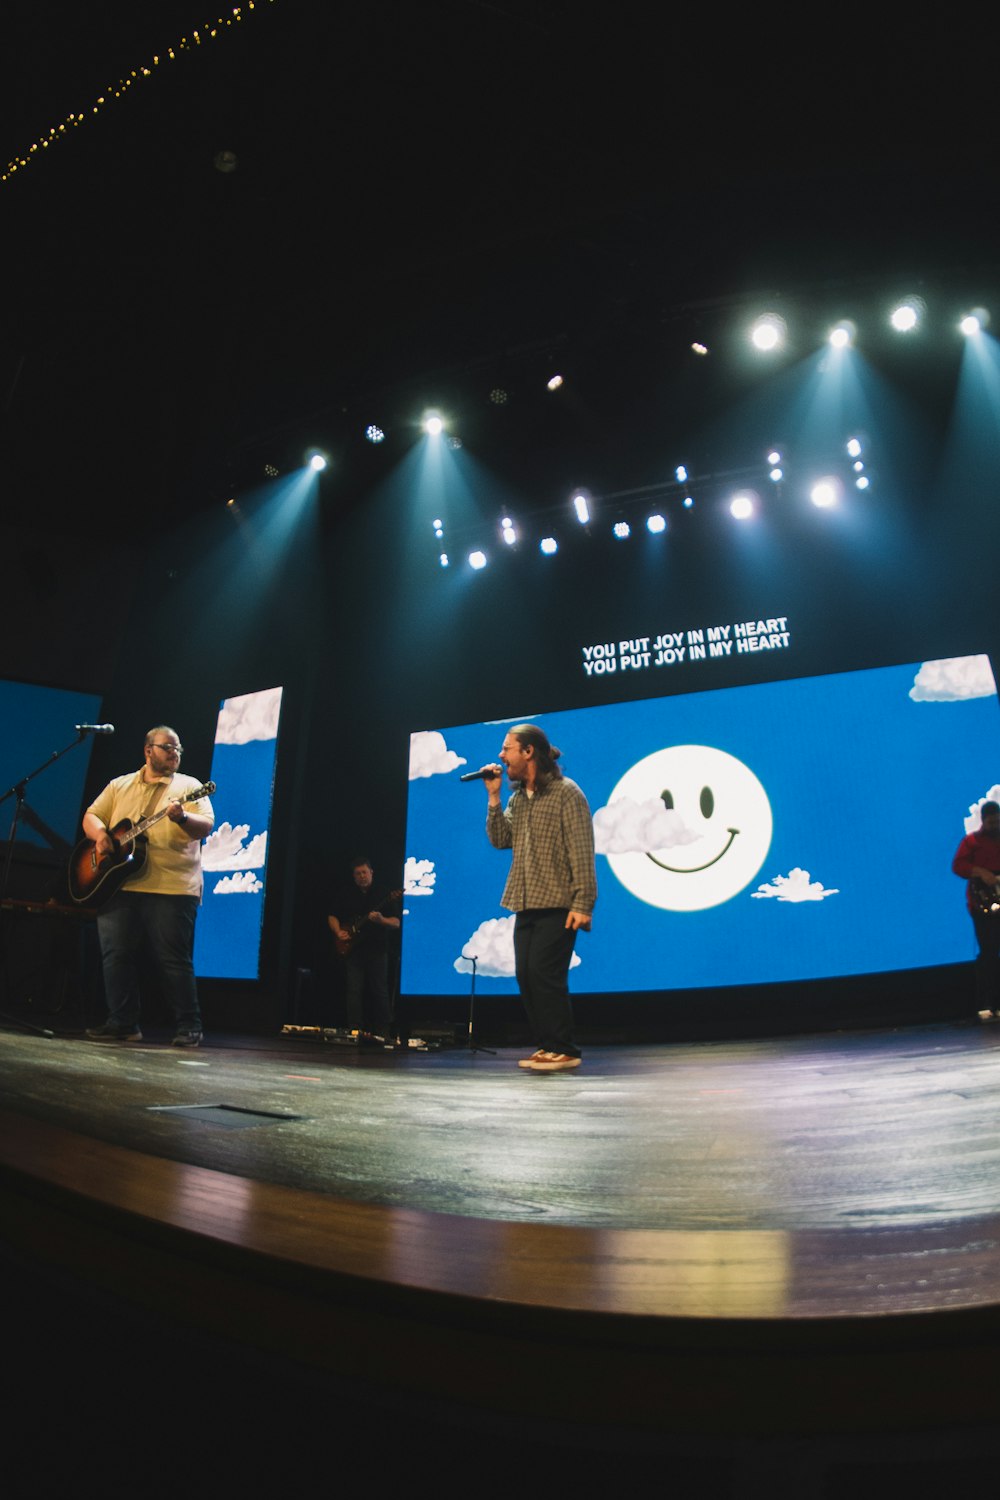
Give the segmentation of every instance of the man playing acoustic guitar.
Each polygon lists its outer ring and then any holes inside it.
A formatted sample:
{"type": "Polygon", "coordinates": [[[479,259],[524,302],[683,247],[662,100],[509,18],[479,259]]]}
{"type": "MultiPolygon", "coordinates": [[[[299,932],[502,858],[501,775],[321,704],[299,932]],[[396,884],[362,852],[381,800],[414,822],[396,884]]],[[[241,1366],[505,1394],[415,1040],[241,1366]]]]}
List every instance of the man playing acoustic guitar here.
{"type": "Polygon", "coordinates": [[[202,891],[201,842],[214,827],[214,812],[207,796],[192,802],[179,800],[200,787],[198,781],[178,771],[183,748],[174,729],[160,724],[146,734],[142,769],[111,781],[88,808],[83,819],[84,834],[94,843],[97,859],[115,855],[116,847],[112,832],[125,818],[135,824],[166,807],[165,815],[148,832],[144,863],[101,910],[97,917],[108,1017],[100,1027],[85,1032],[89,1040],[103,1042],[134,1042],[143,1039],[139,1024],[139,954],[144,942],[148,945],[162,990],[174,1018],[175,1046],[194,1047],[202,1041],[202,1027],[193,962],[194,926],[202,891]]]}
{"type": "Polygon", "coordinates": [[[399,894],[375,890],[372,866],[366,856],[351,860],[352,884],[333,896],[338,913],[328,915],[328,924],[337,942],[337,949],[344,962],[345,993],[348,1027],[361,1033],[369,1032],[387,1039],[391,1034],[391,1010],[388,976],[389,936],[400,929],[400,916],[386,912],[394,906],[399,894]]]}

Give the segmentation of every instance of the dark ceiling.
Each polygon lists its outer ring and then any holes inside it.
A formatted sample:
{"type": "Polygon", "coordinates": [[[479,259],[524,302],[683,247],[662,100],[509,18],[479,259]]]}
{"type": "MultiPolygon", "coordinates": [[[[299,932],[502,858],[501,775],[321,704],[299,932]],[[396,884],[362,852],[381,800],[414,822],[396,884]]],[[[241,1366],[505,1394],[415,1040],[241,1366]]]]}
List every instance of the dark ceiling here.
{"type": "Polygon", "coordinates": [[[262,0],[213,40],[206,32],[229,13],[210,1],[72,8],[37,0],[16,14],[3,55],[2,160],[7,163],[76,111],[85,119],[0,186],[8,290],[0,327],[3,422],[0,456],[8,520],[93,530],[95,514],[146,533],[258,478],[265,460],[288,464],[303,441],[326,442],[351,475],[343,495],[363,493],[360,427],[376,412],[399,424],[425,402],[542,372],[550,356],[588,383],[588,411],[617,412],[628,383],[650,374],[677,398],[666,402],[675,423],[696,423],[688,343],[697,329],[718,329],[767,291],[822,310],[923,285],[982,296],[997,277],[987,106],[948,36],[879,35],[754,14],[741,23],[664,8],[449,0],[357,6],[262,0]],[[118,100],[107,89],[157,55],[163,60],[118,100]],[[216,169],[219,151],[235,153],[235,171],[216,169]]]}

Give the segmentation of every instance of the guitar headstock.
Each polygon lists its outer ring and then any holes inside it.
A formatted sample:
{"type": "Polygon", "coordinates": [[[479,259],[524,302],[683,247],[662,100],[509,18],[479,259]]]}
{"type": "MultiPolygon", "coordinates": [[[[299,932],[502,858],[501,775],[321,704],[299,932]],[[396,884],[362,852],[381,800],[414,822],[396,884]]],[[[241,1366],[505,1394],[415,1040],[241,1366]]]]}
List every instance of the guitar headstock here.
{"type": "Polygon", "coordinates": [[[210,796],[216,792],[216,784],[212,781],[208,781],[199,787],[187,793],[179,800],[182,802],[188,802],[198,800],[203,797],[210,796]]]}

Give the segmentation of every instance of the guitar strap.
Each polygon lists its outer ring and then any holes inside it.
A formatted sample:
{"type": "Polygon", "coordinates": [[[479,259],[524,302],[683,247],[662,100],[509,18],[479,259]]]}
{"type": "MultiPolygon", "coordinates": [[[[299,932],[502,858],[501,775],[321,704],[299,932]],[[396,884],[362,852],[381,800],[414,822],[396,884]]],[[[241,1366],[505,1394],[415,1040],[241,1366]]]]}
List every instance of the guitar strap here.
{"type": "Polygon", "coordinates": [[[155,786],[153,791],[141,813],[139,821],[144,821],[154,813],[157,809],[158,804],[167,788],[167,783],[163,782],[158,782],[155,786]]]}

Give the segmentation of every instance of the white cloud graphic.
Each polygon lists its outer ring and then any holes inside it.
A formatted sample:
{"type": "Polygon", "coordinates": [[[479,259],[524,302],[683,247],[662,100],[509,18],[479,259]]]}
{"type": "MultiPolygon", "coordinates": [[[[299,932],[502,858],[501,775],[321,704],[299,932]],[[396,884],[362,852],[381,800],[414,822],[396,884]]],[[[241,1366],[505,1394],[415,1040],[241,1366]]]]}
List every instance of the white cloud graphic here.
{"type": "MultiPolygon", "coordinates": [[[[481,924],[463,946],[463,955],[455,959],[453,966],[457,972],[471,974],[474,969],[470,958],[475,955],[477,977],[514,977],[515,965],[513,939],[515,915],[503,918],[491,918],[481,924]]],[[[577,967],[582,960],[574,952],[569,968],[577,967]]]]}
{"type": "Polygon", "coordinates": [[[666,808],[659,797],[638,804],[629,797],[625,797],[597,810],[593,817],[596,853],[621,854],[635,852],[648,852],[698,841],[701,835],[688,827],[677,812],[666,808]]]}
{"type": "Polygon", "coordinates": [[[225,876],[216,883],[212,890],[212,895],[237,894],[255,894],[263,890],[263,882],[250,870],[229,876],[225,876]]]}
{"type": "Polygon", "coordinates": [[[262,868],[266,861],[266,831],[256,835],[248,844],[243,844],[250,829],[248,824],[234,826],[224,821],[204,842],[202,857],[203,868],[207,870],[229,870],[262,868]]]}
{"type": "Polygon", "coordinates": [[[977,655],[923,662],[909,692],[910,698],[918,702],[950,702],[995,695],[998,691],[988,655],[977,655]]]}
{"type": "Polygon", "coordinates": [[[215,743],[236,744],[245,744],[251,741],[276,739],[282,694],[281,686],[224,700],[219,717],[215,743]]]}
{"type": "Polygon", "coordinates": [[[436,731],[419,731],[411,734],[410,749],[409,780],[412,780],[452,771],[459,766],[467,763],[465,759],[448,749],[443,735],[436,731]]]}
{"type": "Polygon", "coordinates": [[[433,894],[436,881],[436,875],[433,861],[416,859],[412,857],[407,857],[404,869],[404,893],[409,896],[428,896],[433,894]]]}
{"type": "Polygon", "coordinates": [[[993,785],[985,795],[976,802],[970,805],[969,815],[964,821],[966,834],[977,832],[982,826],[981,810],[983,802],[987,800],[1000,803],[1000,785],[993,785]]]}
{"type": "Polygon", "coordinates": [[[808,871],[795,866],[787,876],[779,875],[775,876],[772,882],[761,885],[752,895],[753,899],[775,898],[782,902],[796,903],[821,901],[830,896],[839,893],[838,889],[825,889],[820,881],[812,882],[808,871]]]}

